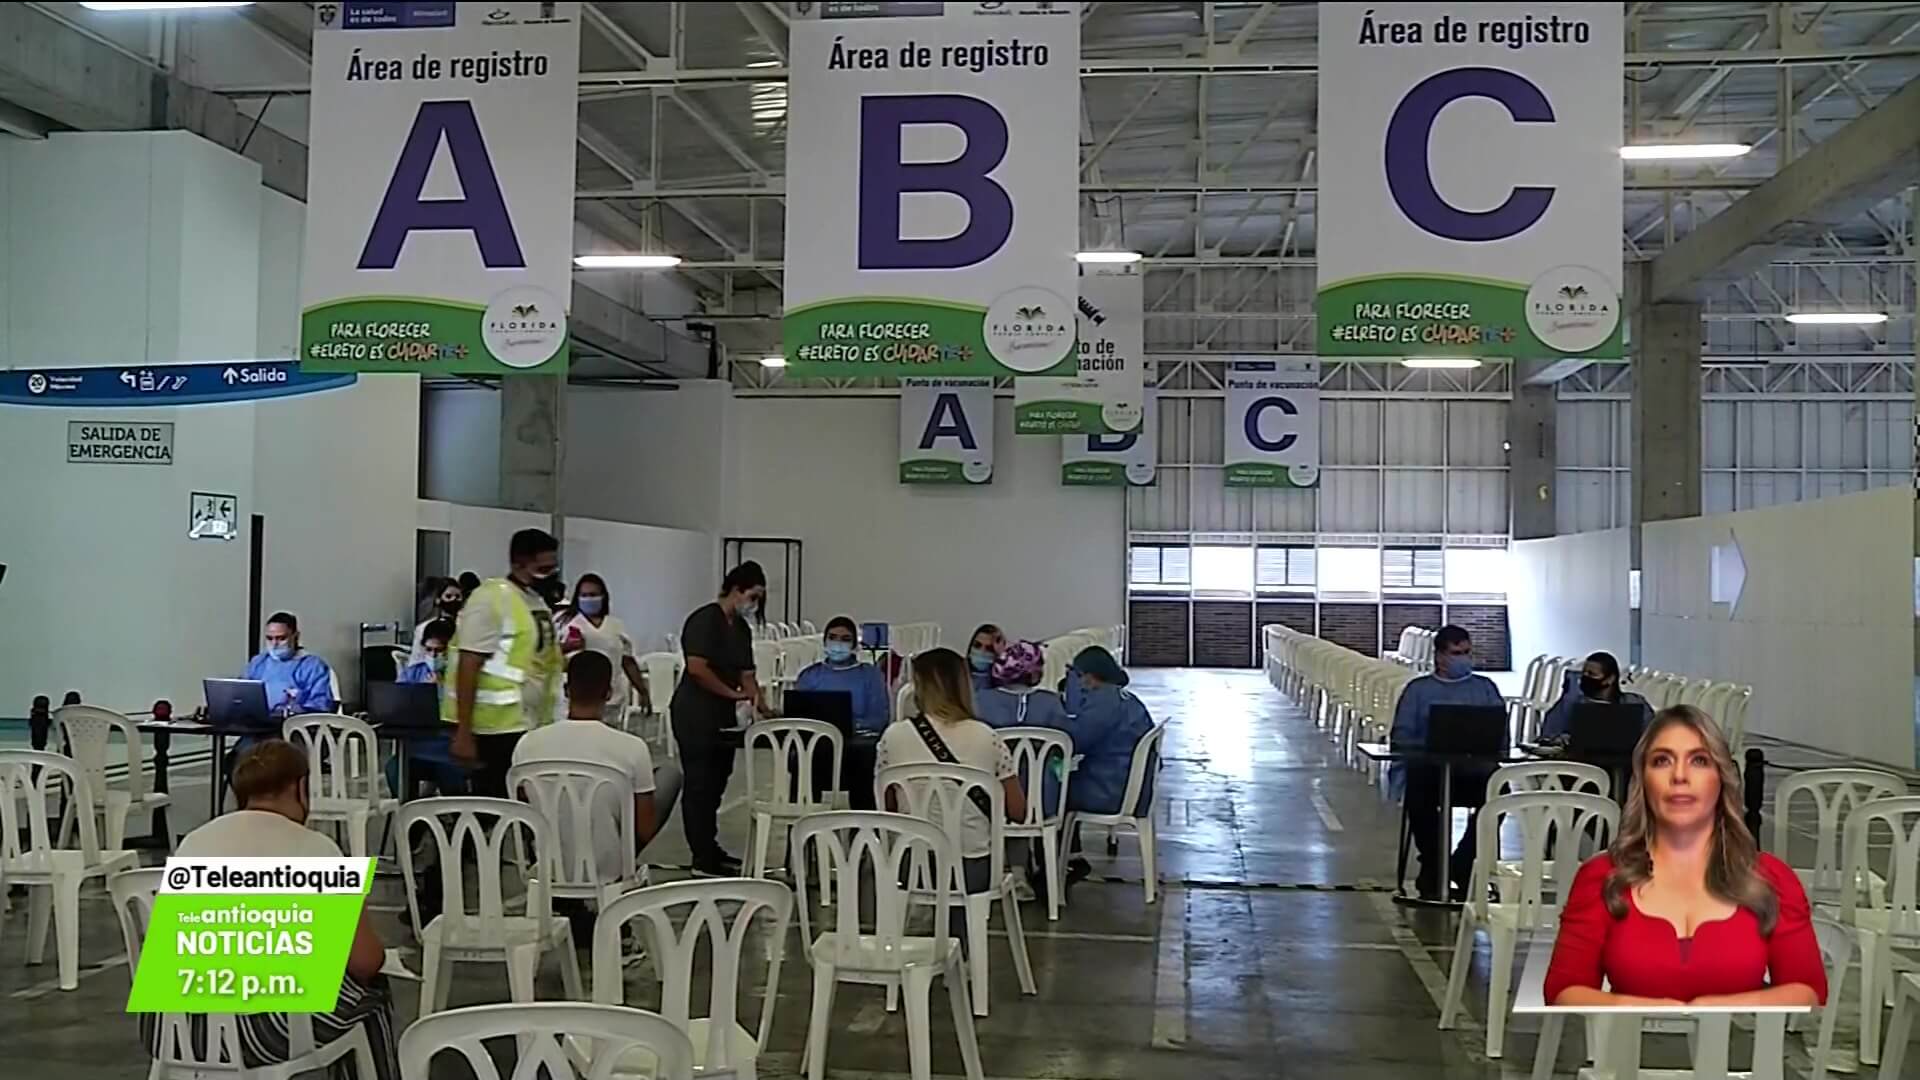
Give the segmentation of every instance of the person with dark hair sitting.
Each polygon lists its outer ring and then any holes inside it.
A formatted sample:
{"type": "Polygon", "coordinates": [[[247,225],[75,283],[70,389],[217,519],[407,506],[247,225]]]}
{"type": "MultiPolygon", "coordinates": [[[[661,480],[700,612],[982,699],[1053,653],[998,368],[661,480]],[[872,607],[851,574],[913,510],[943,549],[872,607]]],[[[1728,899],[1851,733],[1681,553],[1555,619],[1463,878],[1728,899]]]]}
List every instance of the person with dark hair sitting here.
{"type": "Polygon", "coordinates": [[[325,660],[301,649],[299,622],[295,615],[282,611],[269,616],[263,630],[263,652],[251,658],[243,677],[265,683],[268,708],[278,715],[333,712],[339,706],[334,694],[332,671],[325,660]]]}
{"type": "MultiPolygon", "coordinates": [[[[1438,766],[1411,767],[1396,761],[1390,774],[1393,785],[1402,791],[1405,813],[1420,864],[1416,885],[1422,899],[1441,900],[1446,881],[1462,894],[1471,875],[1476,848],[1476,825],[1490,771],[1456,767],[1453,774],[1452,805],[1473,809],[1464,835],[1449,860],[1447,853],[1432,850],[1439,827],[1441,775],[1438,766]]],[[[1411,680],[1400,694],[1389,739],[1395,749],[1418,749],[1426,746],[1432,710],[1437,706],[1485,707],[1504,711],[1506,701],[1493,681],[1473,673],[1472,640],[1465,629],[1450,624],[1437,632],[1434,642],[1434,672],[1411,680]]]]}
{"type": "Polygon", "coordinates": [[[1542,739],[1570,739],[1574,712],[1581,703],[1639,706],[1642,727],[1653,718],[1653,711],[1644,696],[1622,689],[1620,668],[1617,660],[1612,654],[1602,651],[1588,655],[1582,667],[1577,684],[1566,687],[1559,698],[1546,715],[1540,732],[1542,739]]]}

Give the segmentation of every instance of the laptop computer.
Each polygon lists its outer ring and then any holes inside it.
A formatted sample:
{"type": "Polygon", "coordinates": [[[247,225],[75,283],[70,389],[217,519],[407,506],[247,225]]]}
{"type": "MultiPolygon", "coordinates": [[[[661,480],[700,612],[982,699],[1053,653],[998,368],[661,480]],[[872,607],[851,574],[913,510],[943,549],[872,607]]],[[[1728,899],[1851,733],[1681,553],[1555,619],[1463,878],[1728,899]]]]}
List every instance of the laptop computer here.
{"type": "Polygon", "coordinates": [[[440,717],[440,686],[436,684],[406,684],[384,681],[368,683],[368,713],[370,721],[385,731],[423,731],[433,734],[447,729],[440,717]]]}
{"type": "Polygon", "coordinates": [[[1496,758],[1505,754],[1508,737],[1508,718],[1504,709],[1478,706],[1436,705],[1431,709],[1425,749],[1430,753],[1478,756],[1496,758]]]}
{"type": "Polygon", "coordinates": [[[781,712],[788,717],[819,720],[833,725],[846,740],[855,738],[852,707],[852,695],[844,691],[810,691],[788,690],[783,695],[781,712]]]}
{"type": "Polygon", "coordinates": [[[882,622],[861,623],[860,632],[860,647],[870,650],[887,650],[890,645],[890,624],[882,622]]]}
{"type": "Polygon", "coordinates": [[[1644,730],[1647,717],[1645,710],[1638,705],[1586,702],[1576,705],[1572,713],[1568,754],[1575,757],[1587,756],[1625,758],[1632,754],[1644,730]]]}
{"type": "Polygon", "coordinates": [[[269,713],[265,683],[259,680],[206,678],[203,682],[208,721],[216,729],[227,731],[260,732],[277,731],[280,725],[269,713]]]}

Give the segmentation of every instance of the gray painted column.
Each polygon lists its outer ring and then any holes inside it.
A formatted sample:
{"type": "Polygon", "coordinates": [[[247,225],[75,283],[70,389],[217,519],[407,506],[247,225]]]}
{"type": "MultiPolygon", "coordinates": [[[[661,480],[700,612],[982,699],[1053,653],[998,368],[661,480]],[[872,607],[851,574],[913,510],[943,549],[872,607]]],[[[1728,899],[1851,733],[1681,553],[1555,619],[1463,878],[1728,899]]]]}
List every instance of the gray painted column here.
{"type": "Polygon", "coordinates": [[[1546,365],[1541,361],[1516,361],[1513,371],[1514,395],[1509,429],[1511,447],[1509,458],[1512,505],[1512,535],[1515,540],[1548,538],[1557,534],[1557,386],[1553,383],[1532,384],[1529,380],[1546,365]]]}
{"type": "Polygon", "coordinates": [[[551,515],[550,533],[564,542],[563,478],[566,380],[555,376],[511,375],[502,377],[499,469],[501,505],[508,509],[546,512],[551,515]]]}
{"type": "MultiPolygon", "coordinates": [[[[1633,388],[1631,407],[1631,568],[1640,569],[1645,524],[1699,515],[1702,509],[1702,345],[1701,308],[1697,302],[1647,303],[1643,300],[1634,311],[1632,360],[1633,388]]],[[[1632,619],[1634,661],[1641,660],[1640,613],[1635,609],[1632,619]]],[[[1650,263],[1637,266],[1641,297],[1650,296],[1650,263]]]]}

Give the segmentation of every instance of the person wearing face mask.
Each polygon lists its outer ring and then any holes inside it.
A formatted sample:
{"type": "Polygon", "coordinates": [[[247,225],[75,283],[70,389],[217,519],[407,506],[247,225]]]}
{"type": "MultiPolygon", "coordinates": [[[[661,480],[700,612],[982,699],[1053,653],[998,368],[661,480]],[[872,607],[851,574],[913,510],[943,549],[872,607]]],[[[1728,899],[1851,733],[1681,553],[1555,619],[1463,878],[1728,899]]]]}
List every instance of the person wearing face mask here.
{"type": "Polygon", "coordinates": [[[268,706],[277,716],[334,712],[338,705],[333,689],[332,671],[326,661],[301,649],[298,619],[292,613],[276,612],[268,618],[263,631],[263,651],[251,659],[243,677],[264,683],[268,706]]]}
{"type": "MultiPolygon", "coordinates": [[[[1121,813],[1137,744],[1150,733],[1155,723],[1143,701],[1125,689],[1131,679],[1109,651],[1099,646],[1089,646],[1074,657],[1066,679],[1081,685],[1077,710],[1061,725],[1071,737],[1080,762],[1073,771],[1067,797],[1067,810],[1099,814],[1121,813]]],[[[1146,769],[1139,805],[1131,809],[1138,814],[1146,814],[1152,803],[1156,775],[1160,765],[1157,756],[1146,769]]],[[[1091,868],[1084,858],[1075,857],[1068,863],[1067,882],[1071,884],[1087,876],[1091,868]]]]}
{"type": "Polygon", "coordinates": [[[1577,684],[1569,686],[1544,718],[1541,734],[1542,739],[1570,739],[1574,711],[1578,705],[1585,703],[1638,706],[1642,713],[1641,722],[1642,727],[1654,717],[1649,703],[1639,694],[1623,690],[1620,684],[1620,669],[1616,658],[1608,652],[1596,652],[1586,657],[1577,684]]]}
{"type": "Polygon", "coordinates": [[[1063,729],[1067,728],[1067,712],[1059,695],[1039,686],[1045,667],[1044,653],[1040,645],[1029,640],[1008,644],[989,671],[991,688],[975,696],[975,712],[978,719],[996,729],[1022,725],[1063,729]]]}
{"type": "MultiPolygon", "coordinates": [[[[1448,860],[1448,878],[1456,892],[1463,893],[1470,878],[1475,851],[1478,810],[1484,803],[1488,771],[1458,766],[1453,771],[1452,805],[1472,809],[1465,833],[1449,861],[1444,853],[1431,851],[1439,827],[1441,775],[1437,766],[1408,767],[1396,761],[1390,782],[1403,792],[1403,803],[1420,865],[1416,883],[1422,899],[1436,900],[1442,896],[1441,863],[1448,860]]],[[[1503,711],[1506,703],[1497,686],[1486,677],[1474,674],[1471,637],[1465,629],[1450,624],[1437,632],[1434,640],[1435,672],[1409,681],[1399,697],[1390,734],[1390,744],[1397,749],[1425,747],[1433,710],[1437,706],[1485,707],[1503,711]]]]}
{"type": "Polygon", "coordinates": [[[992,688],[991,674],[993,666],[1007,646],[1007,640],[1004,633],[996,624],[981,624],[974,632],[970,640],[968,659],[973,689],[976,695],[992,688]]]}
{"type": "MultiPolygon", "coordinates": [[[[596,573],[586,573],[579,578],[574,588],[570,611],[558,617],[556,628],[562,652],[569,658],[583,651],[596,651],[606,656],[614,665],[611,692],[606,709],[606,719],[616,727],[622,728],[631,688],[639,688],[642,710],[651,712],[644,676],[637,662],[633,640],[621,619],[611,613],[610,593],[604,580],[596,573]]],[[[567,702],[561,701],[560,715],[567,715],[567,702]]]]}
{"type": "Polygon", "coordinates": [[[860,659],[857,650],[858,627],[851,618],[840,616],[827,623],[823,636],[824,660],[803,669],[792,688],[804,692],[845,692],[851,697],[854,728],[856,732],[877,735],[885,729],[891,718],[891,703],[884,676],[877,667],[860,659]]]}
{"type": "Polygon", "coordinates": [[[717,815],[734,766],[742,713],[763,718],[769,715],[755,673],[752,624],[758,619],[767,591],[767,578],[759,563],[748,560],[725,574],[718,599],[694,611],[685,622],[680,639],[686,665],[670,706],[671,723],[685,774],[682,819],[696,876],[738,876],[742,863],[719,846],[717,815]]]}
{"type": "Polygon", "coordinates": [[[414,629],[408,663],[409,668],[427,659],[425,634],[430,624],[443,621],[451,623],[456,619],[465,601],[466,593],[454,578],[446,578],[439,581],[434,598],[434,609],[414,629]]]}
{"type": "Polygon", "coordinates": [[[416,636],[416,645],[421,651],[421,660],[410,664],[399,673],[396,682],[404,684],[443,684],[446,680],[449,645],[455,633],[455,623],[445,618],[424,623],[416,636]]]}
{"type": "Polygon", "coordinates": [[[517,741],[528,731],[550,722],[562,664],[548,597],[558,584],[558,540],[540,529],[527,529],[515,533],[510,543],[508,576],[485,582],[468,597],[457,622],[452,651],[450,691],[442,694],[442,720],[454,727],[449,749],[455,762],[472,770],[472,794],[507,798],[506,777],[517,741]]]}

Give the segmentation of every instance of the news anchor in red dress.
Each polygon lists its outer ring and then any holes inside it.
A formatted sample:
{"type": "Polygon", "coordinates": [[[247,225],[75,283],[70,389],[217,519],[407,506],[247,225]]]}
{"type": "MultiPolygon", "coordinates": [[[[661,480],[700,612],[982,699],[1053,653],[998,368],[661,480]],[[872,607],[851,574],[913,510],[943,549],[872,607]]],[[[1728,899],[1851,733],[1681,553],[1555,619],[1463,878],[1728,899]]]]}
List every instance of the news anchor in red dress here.
{"type": "Polygon", "coordinates": [[[1651,723],[1634,751],[1631,784],[1620,828],[1609,851],[1586,862],[1578,871],[1563,913],[1544,992],[1548,1003],[1561,1006],[1820,1005],[1827,996],[1827,981],[1804,890],[1794,871],[1771,854],[1761,853],[1743,820],[1739,777],[1726,742],[1715,723],[1697,708],[1683,706],[1664,710],[1651,723]]]}

